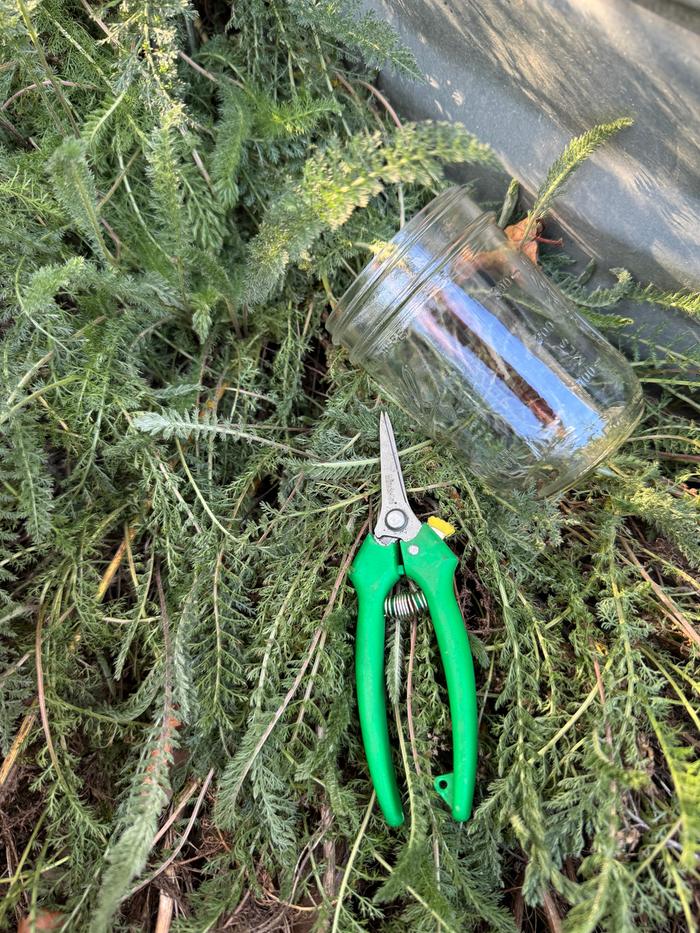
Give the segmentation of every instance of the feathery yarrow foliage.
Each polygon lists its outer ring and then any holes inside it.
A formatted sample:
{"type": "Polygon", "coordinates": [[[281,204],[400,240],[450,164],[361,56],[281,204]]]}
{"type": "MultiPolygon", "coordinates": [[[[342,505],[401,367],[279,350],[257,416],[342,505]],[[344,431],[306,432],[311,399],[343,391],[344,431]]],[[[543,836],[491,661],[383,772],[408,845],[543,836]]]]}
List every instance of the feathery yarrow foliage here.
{"type": "MultiPolygon", "coordinates": [[[[345,578],[377,494],[377,388],[330,344],[322,324],[329,307],[381,242],[444,187],[443,165],[467,162],[474,177],[494,162],[491,153],[458,124],[393,124],[368,86],[379,63],[411,71],[413,61],[378,17],[336,0],[242,0],[233,5],[165,0],[108,4],[19,1],[2,7],[0,158],[2,342],[0,349],[0,709],[2,842],[6,849],[0,929],[56,911],[65,930],[151,929],[174,900],[173,930],[255,929],[509,931],[523,922],[575,931],[692,930],[698,906],[698,593],[696,359],[690,351],[638,344],[635,364],[649,391],[647,416],[628,445],[603,470],[557,501],[508,504],[488,495],[450,454],[426,441],[403,413],[390,409],[420,516],[438,513],[457,526],[458,592],[477,661],[481,742],[476,812],[467,826],[455,826],[431,786],[449,760],[449,718],[435,641],[427,618],[390,624],[386,659],[392,726],[408,817],[405,829],[389,832],[376,809],[359,739],[352,686],[355,601],[345,578]]],[[[634,300],[695,312],[699,296],[636,284],[626,271],[598,290],[550,250],[543,266],[586,314],[615,332],[634,300]]],[[[618,121],[575,140],[545,179],[535,213],[544,212],[578,163],[626,122],[618,121]]],[[[504,216],[517,209],[513,185],[504,216]]]]}

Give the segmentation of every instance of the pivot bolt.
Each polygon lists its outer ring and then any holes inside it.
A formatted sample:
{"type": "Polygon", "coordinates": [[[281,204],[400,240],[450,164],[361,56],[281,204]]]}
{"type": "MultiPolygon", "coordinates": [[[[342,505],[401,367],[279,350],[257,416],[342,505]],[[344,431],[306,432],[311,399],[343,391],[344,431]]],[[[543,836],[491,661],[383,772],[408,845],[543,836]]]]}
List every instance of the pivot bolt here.
{"type": "Polygon", "coordinates": [[[394,508],[387,513],[385,520],[387,527],[394,531],[399,531],[406,526],[408,519],[407,515],[400,509],[394,508]]]}

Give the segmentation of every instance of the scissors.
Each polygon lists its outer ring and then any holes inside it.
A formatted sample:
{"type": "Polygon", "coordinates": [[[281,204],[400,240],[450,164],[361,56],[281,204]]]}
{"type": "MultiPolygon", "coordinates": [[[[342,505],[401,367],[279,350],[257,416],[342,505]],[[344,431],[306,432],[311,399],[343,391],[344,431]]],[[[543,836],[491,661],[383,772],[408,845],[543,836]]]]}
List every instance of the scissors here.
{"type": "Polygon", "coordinates": [[[385,638],[385,607],[396,584],[405,576],[422,590],[415,602],[429,611],[435,631],[446,678],[453,738],[453,770],[434,779],[436,793],[450,806],[454,821],[465,821],[470,817],[476,776],[478,723],[474,671],[467,633],[455,595],[454,574],[459,561],[443,539],[455,530],[440,518],[429,518],[427,524],[418,519],[408,503],[392,426],[388,414],[382,413],[380,423],[381,507],[373,532],[364,539],[348,573],[358,598],[358,619],[356,635],[356,685],[362,738],[370,774],[384,818],[391,827],[399,827],[405,819],[392,760],[387,717],[384,666],[385,638]]]}

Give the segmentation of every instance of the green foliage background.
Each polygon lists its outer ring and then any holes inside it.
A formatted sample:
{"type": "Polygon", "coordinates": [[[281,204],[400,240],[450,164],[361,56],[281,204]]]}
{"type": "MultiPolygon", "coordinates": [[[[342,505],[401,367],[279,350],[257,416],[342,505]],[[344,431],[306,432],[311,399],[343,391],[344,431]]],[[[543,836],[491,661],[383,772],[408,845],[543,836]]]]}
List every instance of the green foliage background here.
{"type": "MultiPolygon", "coordinates": [[[[92,6],[89,0],[5,0],[1,6],[0,155],[2,343],[0,417],[0,627],[1,839],[7,853],[0,927],[55,909],[64,930],[147,929],[173,899],[173,930],[515,930],[522,925],[567,931],[696,929],[700,840],[697,467],[700,457],[694,388],[699,359],[650,345],[635,365],[649,391],[647,418],[613,462],[558,502],[508,504],[486,494],[449,452],[424,441],[401,411],[391,411],[413,497],[424,516],[436,512],[459,527],[460,595],[478,665],[482,744],[476,814],[467,826],[456,826],[432,792],[431,777],[449,755],[449,726],[436,649],[427,620],[393,626],[389,639],[392,703],[409,816],[405,830],[388,832],[377,812],[364,766],[351,687],[354,599],[344,577],[378,491],[376,390],[329,342],[322,319],[372,248],[445,185],[441,165],[454,162],[493,163],[493,156],[459,125],[395,125],[370,87],[374,66],[387,61],[410,72],[413,62],[381,22],[338,0],[240,0],[235,4],[165,0],[92,6]]],[[[626,321],[608,310],[624,297],[699,313],[700,296],[640,285],[619,269],[617,285],[594,291],[556,254],[544,266],[592,320],[614,329],[626,321]]],[[[576,140],[544,179],[537,216],[581,159],[622,124],[612,124],[576,140]]]]}

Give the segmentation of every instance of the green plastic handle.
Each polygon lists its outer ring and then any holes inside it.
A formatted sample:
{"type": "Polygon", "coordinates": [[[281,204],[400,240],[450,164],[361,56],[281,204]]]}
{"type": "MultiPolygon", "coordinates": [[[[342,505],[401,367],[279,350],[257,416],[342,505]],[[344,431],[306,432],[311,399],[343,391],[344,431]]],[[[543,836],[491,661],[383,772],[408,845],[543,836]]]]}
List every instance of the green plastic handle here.
{"type": "Polygon", "coordinates": [[[478,722],[476,690],[473,663],[466,630],[454,591],[454,574],[459,560],[440,536],[427,525],[423,525],[417,535],[409,542],[400,542],[405,575],[417,584],[424,593],[435,630],[446,678],[452,727],[453,751],[453,772],[436,778],[434,784],[436,791],[451,807],[453,820],[464,821],[471,815],[476,776],[478,741],[478,722]]]}
{"type": "Polygon", "coordinates": [[[400,578],[403,570],[424,592],[434,627],[447,681],[453,737],[453,772],[438,776],[433,783],[437,792],[451,808],[454,821],[467,821],[471,812],[476,777],[478,720],[474,671],[467,633],[454,593],[453,579],[458,560],[439,535],[424,524],[415,539],[400,543],[403,569],[399,560],[399,549],[396,545],[382,546],[370,535],[365,539],[351,567],[349,575],[358,596],[358,622],[356,638],[356,682],[361,731],[371,777],[381,809],[388,824],[395,827],[403,823],[404,817],[391,756],[387,718],[384,667],[385,641],[384,601],[400,578]]]}
{"type": "Polygon", "coordinates": [[[394,544],[385,546],[378,543],[372,535],[368,535],[359,549],[348,575],[357,592],[358,606],[358,619],[356,637],[356,685],[361,732],[371,778],[380,807],[388,824],[393,827],[401,826],[404,819],[400,795],[392,763],[387,718],[384,668],[385,634],[384,602],[401,576],[398,545],[394,544]]]}

